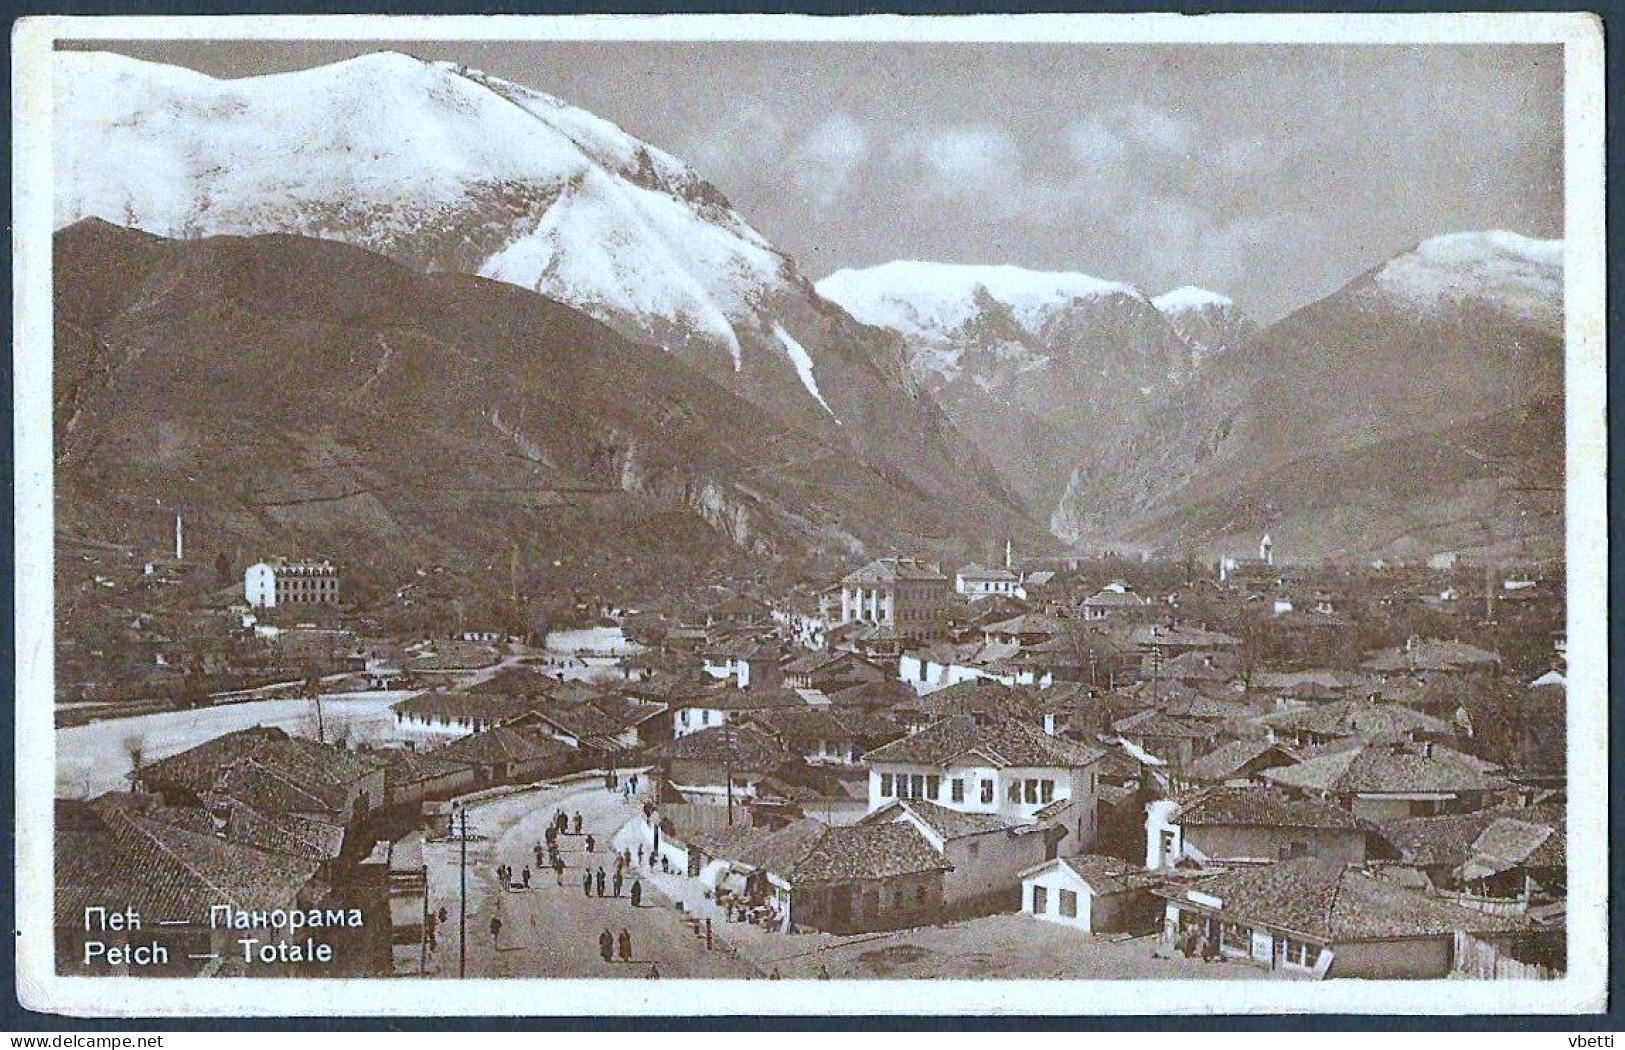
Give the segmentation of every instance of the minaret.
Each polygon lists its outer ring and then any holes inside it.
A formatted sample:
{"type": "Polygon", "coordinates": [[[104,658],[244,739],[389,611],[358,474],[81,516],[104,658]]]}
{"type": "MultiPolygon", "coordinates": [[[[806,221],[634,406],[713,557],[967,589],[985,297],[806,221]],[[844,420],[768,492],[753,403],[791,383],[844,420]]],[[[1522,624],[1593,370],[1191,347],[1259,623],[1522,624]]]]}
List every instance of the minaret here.
{"type": "Polygon", "coordinates": [[[177,514],[175,518],[175,558],[177,562],[182,561],[184,552],[183,539],[183,528],[181,515],[177,514]]]}
{"type": "Polygon", "coordinates": [[[1007,538],[1004,556],[1004,568],[1008,571],[1013,570],[1013,545],[1011,540],[1007,538]]]}

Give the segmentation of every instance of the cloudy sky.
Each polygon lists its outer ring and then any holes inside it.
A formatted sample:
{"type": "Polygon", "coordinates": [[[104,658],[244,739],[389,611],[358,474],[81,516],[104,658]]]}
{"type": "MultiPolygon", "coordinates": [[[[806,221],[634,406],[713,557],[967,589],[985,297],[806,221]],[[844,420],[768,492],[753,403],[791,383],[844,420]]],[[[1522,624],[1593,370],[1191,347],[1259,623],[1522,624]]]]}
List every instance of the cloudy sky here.
{"type": "Polygon", "coordinates": [[[1074,270],[1136,284],[1153,294],[1187,283],[1222,291],[1266,322],[1314,299],[1434,233],[1496,227],[1545,238],[1562,235],[1561,49],[1511,46],[1352,47],[798,43],[414,43],[213,43],[104,45],[139,57],[175,62],[225,77],[300,68],[388,46],[426,58],[459,60],[591,109],[691,163],[811,276],[903,258],[1074,270]]]}

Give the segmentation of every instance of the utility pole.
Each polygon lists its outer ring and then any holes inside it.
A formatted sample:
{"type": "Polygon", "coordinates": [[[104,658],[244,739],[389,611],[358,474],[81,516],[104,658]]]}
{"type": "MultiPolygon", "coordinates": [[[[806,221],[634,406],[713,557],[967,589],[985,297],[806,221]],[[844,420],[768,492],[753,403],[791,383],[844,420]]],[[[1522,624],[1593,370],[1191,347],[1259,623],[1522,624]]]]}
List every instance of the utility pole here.
{"type": "Polygon", "coordinates": [[[732,827],[734,823],[733,782],[732,726],[728,721],[728,715],[724,711],[723,726],[725,745],[725,766],[727,817],[727,826],[732,827]]]}
{"type": "Polygon", "coordinates": [[[459,810],[460,865],[459,924],[459,979],[466,977],[467,862],[467,833],[466,807],[459,810]]]}

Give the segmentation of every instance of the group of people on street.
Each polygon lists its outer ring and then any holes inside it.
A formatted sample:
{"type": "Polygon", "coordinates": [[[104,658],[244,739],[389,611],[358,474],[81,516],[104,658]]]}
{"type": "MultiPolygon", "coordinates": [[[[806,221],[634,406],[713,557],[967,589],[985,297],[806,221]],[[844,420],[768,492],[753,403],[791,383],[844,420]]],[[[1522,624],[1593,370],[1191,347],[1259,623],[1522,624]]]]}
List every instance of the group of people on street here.
{"type": "Polygon", "coordinates": [[[606,963],[614,961],[618,957],[621,962],[632,962],[632,942],[629,930],[623,927],[620,932],[618,938],[606,927],[599,936],[599,949],[601,957],[606,963]]]}
{"type": "MultiPolygon", "coordinates": [[[[496,867],[497,880],[505,888],[511,888],[515,882],[515,872],[511,865],[501,864],[496,867]]],[[[526,866],[522,869],[518,880],[525,889],[530,889],[532,874],[530,867],[526,866]]],[[[538,854],[537,863],[540,868],[540,858],[538,854]]]]}

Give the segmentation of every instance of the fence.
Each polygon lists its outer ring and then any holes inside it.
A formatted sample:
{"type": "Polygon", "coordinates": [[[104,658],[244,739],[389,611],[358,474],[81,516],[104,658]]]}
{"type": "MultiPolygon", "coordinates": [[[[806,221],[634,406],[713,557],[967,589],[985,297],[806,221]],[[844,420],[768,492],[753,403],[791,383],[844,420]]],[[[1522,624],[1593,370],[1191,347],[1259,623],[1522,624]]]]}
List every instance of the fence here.
{"type": "Polygon", "coordinates": [[[1555,980],[1564,978],[1564,969],[1535,961],[1525,961],[1514,957],[1510,950],[1515,946],[1510,942],[1502,943],[1482,939],[1458,930],[1455,936],[1455,969],[1468,977],[1490,980],[1555,980]]]}

